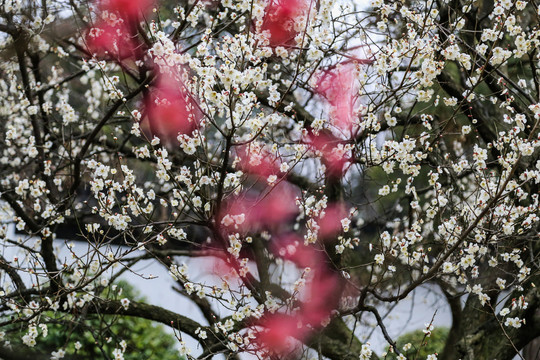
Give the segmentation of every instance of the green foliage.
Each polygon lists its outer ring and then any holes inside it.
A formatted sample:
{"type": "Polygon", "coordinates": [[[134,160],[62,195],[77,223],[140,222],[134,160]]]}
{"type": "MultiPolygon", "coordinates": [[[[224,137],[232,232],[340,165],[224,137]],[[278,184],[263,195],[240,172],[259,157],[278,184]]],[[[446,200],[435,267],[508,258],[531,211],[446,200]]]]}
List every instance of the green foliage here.
{"type": "MultiPolygon", "coordinates": [[[[439,327],[434,329],[429,337],[427,337],[423,330],[418,330],[407,333],[399,337],[396,343],[398,350],[410,360],[426,360],[428,355],[436,353],[442,353],[448,336],[449,328],[439,327]],[[411,344],[409,349],[405,351],[403,349],[406,344],[411,344]]],[[[385,359],[390,360],[398,359],[394,352],[393,354],[389,352],[385,359]]]]}
{"type": "MultiPolygon", "coordinates": [[[[31,349],[21,343],[21,339],[28,329],[12,329],[8,336],[13,348],[22,349],[28,349],[28,354],[45,355],[63,348],[67,355],[71,355],[78,359],[85,360],[113,358],[113,352],[115,348],[120,348],[119,344],[123,339],[126,343],[125,360],[143,360],[147,359],[166,360],[180,360],[185,358],[179,355],[178,350],[174,347],[177,341],[174,336],[166,332],[162,325],[157,325],[149,320],[132,317],[109,315],[87,315],[83,321],[80,314],[64,316],[59,320],[52,312],[47,312],[42,315],[41,323],[47,323],[48,336],[44,337],[42,331],[36,340],[36,346],[31,349]],[[80,343],[80,349],[76,349],[76,343],[80,343]]],[[[145,301],[132,286],[125,282],[119,282],[115,291],[108,289],[102,292],[102,297],[112,298],[114,294],[118,294],[118,288],[122,288],[122,298],[127,298],[133,301],[145,301]]]]}

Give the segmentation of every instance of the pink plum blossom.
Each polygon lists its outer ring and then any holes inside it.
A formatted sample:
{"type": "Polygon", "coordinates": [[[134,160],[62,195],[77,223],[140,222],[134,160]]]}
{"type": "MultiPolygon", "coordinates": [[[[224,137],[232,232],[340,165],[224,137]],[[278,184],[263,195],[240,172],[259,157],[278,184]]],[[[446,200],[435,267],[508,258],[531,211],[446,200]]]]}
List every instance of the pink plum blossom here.
{"type": "Polygon", "coordinates": [[[137,49],[140,45],[126,24],[121,20],[112,24],[105,21],[101,21],[95,26],[89,29],[85,39],[88,52],[100,59],[111,59],[117,61],[132,58],[136,55],[137,49]]]}
{"type": "Polygon", "coordinates": [[[341,278],[329,270],[323,261],[318,264],[314,264],[315,268],[313,272],[313,277],[308,285],[306,289],[306,298],[303,303],[301,312],[303,322],[309,324],[315,328],[320,327],[322,322],[326,320],[330,315],[333,309],[335,309],[341,294],[341,278]]]}
{"type": "Polygon", "coordinates": [[[296,234],[292,233],[288,233],[275,239],[272,245],[273,252],[278,256],[295,264],[300,268],[304,268],[311,267],[322,262],[322,255],[311,246],[304,245],[303,238],[296,234]]]}
{"type": "Polygon", "coordinates": [[[328,205],[323,214],[317,219],[317,223],[319,227],[318,234],[320,239],[326,239],[335,235],[340,232],[342,228],[341,221],[344,218],[348,217],[348,214],[345,208],[344,204],[338,203],[333,203],[328,205]]]}
{"type": "Polygon", "coordinates": [[[344,141],[329,132],[320,132],[316,135],[313,133],[309,134],[306,139],[307,143],[311,145],[312,149],[320,152],[322,161],[326,167],[326,172],[328,176],[335,177],[342,177],[346,169],[346,165],[350,160],[350,152],[345,147],[344,141]]]}
{"type": "Polygon", "coordinates": [[[198,128],[201,118],[196,102],[194,98],[180,81],[175,80],[173,74],[159,74],[157,80],[150,90],[150,94],[146,98],[146,104],[150,130],[152,134],[166,141],[174,141],[180,133],[189,135],[198,128]]]}
{"type": "Polygon", "coordinates": [[[261,320],[259,324],[263,329],[257,332],[256,341],[267,351],[274,354],[284,355],[293,352],[295,348],[295,345],[292,339],[302,340],[307,336],[308,331],[297,316],[282,314],[273,314],[267,316],[261,320]]]}
{"type": "Polygon", "coordinates": [[[261,31],[269,33],[269,45],[273,47],[280,46],[291,46],[298,32],[295,28],[297,22],[302,15],[307,12],[309,5],[308,0],[269,0],[265,13],[261,31]]]}
{"type": "Polygon", "coordinates": [[[272,349],[274,353],[283,354],[291,351],[288,338],[293,337],[299,340],[308,335],[310,331],[321,327],[323,322],[328,319],[336,305],[341,293],[342,286],[340,278],[328,269],[322,249],[318,249],[311,245],[304,245],[302,240],[298,235],[291,233],[276,239],[273,246],[274,252],[277,256],[295,263],[301,269],[310,269],[307,282],[303,291],[299,308],[293,315],[275,314],[265,318],[259,325],[263,326],[266,330],[260,333],[258,339],[265,348],[272,349]]]}
{"type": "Polygon", "coordinates": [[[324,71],[320,74],[317,84],[316,92],[324,98],[328,103],[330,107],[330,113],[331,123],[343,133],[347,133],[354,132],[358,122],[358,116],[355,110],[355,106],[358,96],[359,89],[358,82],[358,73],[356,69],[356,65],[352,62],[348,62],[343,64],[339,64],[335,67],[324,71]]]}
{"type": "Polygon", "coordinates": [[[251,175],[259,176],[265,179],[272,175],[278,175],[280,172],[281,161],[265,150],[254,146],[246,145],[236,149],[237,156],[239,160],[237,167],[243,171],[251,175]]]}
{"type": "Polygon", "coordinates": [[[141,16],[145,14],[153,6],[154,0],[103,0],[99,2],[99,11],[97,24],[88,30],[85,39],[88,51],[92,54],[101,59],[123,60],[132,57],[135,59],[141,57],[142,53],[137,54],[137,50],[141,47],[141,43],[137,38],[137,30],[136,23],[141,20],[141,16]]]}
{"type": "Polygon", "coordinates": [[[286,182],[282,182],[275,186],[261,193],[251,192],[246,192],[230,200],[225,214],[221,216],[220,224],[232,230],[240,230],[248,232],[264,228],[273,228],[282,224],[293,217],[298,213],[298,208],[295,203],[297,192],[293,186],[286,182]]]}
{"type": "Polygon", "coordinates": [[[108,11],[117,13],[121,17],[127,20],[139,21],[142,15],[146,13],[152,8],[154,4],[154,0],[101,0],[99,4],[101,11],[108,11]]]}

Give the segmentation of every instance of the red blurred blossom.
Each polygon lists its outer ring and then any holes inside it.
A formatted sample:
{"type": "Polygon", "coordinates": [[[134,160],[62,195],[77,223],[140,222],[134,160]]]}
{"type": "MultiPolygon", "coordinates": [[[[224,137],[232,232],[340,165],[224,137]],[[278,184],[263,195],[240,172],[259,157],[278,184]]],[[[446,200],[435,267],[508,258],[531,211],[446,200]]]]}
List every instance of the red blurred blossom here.
{"type": "Polygon", "coordinates": [[[308,330],[302,323],[300,318],[296,316],[281,314],[272,314],[262,319],[258,325],[265,329],[258,331],[256,338],[257,343],[270,353],[283,355],[291,352],[295,349],[295,345],[292,339],[303,340],[308,334],[308,330]]]}
{"type": "Polygon", "coordinates": [[[275,239],[274,252],[277,256],[295,263],[300,269],[307,268],[311,269],[311,276],[306,288],[304,299],[299,315],[305,323],[315,326],[319,326],[321,321],[328,317],[335,304],[333,297],[339,293],[340,285],[340,278],[334,273],[329,270],[325,261],[324,253],[324,249],[318,249],[313,245],[305,245],[302,238],[295,234],[291,233],[275,239]]]}
{"type": "Polygon", "coordinates": [[[341,285],[342,279],[327,269],[324,263],[319,263],[316,267],[313,273],[313,277],[310,282],[306,290],[305,298],[301,309],[302,321],[316,328],[321,326],[321,323],[327,319],[331,314],[332,310],[337,307],[341,292],[341,285]]]}
{"type": "Polygon", "coordinates": [[[357,127],[358,120],[355,108],[359,90],[358,79],[358,73],[354,62],[342,63],[331,69],[323,71],[320,75],[317,84],[316,92],[325,98],[330,106],[330,114],[332,124],[343,132],[354,132],[357,127]]]}
{"type": "Polygon", "coordinates": [[[142,16],[150,11],[154,4],[154,0],[100,0],[99,5],[101,11],[109,11],[117,13],[121,17],[128,20],[138,21],[142,16]]]}
{"type": "Polygon", "coordinates": [[[271,175],[279,175],[281,162],[276,157],[265,150],[251,145],[247,145],[236,149],[237,157],[240,159],[237,167],[248,174],[259,176],[265,178],[265,180],[271,175]]]}
{"type": "Polygon", "coordinates": [[[201,119],[200,111],[195,100],[181,81],[176,80],[174,74],[168,74],[160,73],[154,85],[150,88],[149,93],[145,99],[150,129],[152,134],[165,141],[174,141],[180,133],[189,135],[199,127],[201,119]]]}
{"type": "Polygon", "coordinates": [[[122,60],[136,57],[140,44],[135,36],[131,32],[124,22],[121,20],[115,22],[114,25],[105,21],[100,22],[94,27],[89,29],[86,35],[85,39],[87,47],[89,53],[100,59],[122,60]]]}
{"type": "Polygon", "coordinates": [[[323,263],[322,255],[312,246],[308,246],[304,245],[304,239],[298,235],[291,233],[283,235],[273,241],[273,252],[278,256],[295,264],[300,268],[302,268],[318,266],[323,263]]]}
{"type": "Polygon", "coordinates": [[[338,303],[342,286],[340,278],[334,273],[329,270],[323,256],[323,252],[310,245],[304,245],[302,239],[294,234],[288,234],[275,240],[274,252],[282,258],[293,262],[300,268],[308,268],[312,269],[307,276],[307,283],[304,289],[301,303],[297,312],[293,315],[277,314],[264,318],[259,325],[265,327],[266,331],[260,333],[258,339],[262,346],[272,350],[281,355],[291,350],[290,345],[287,341],[290,336],[302,341],[313,330],[321,327],[323,322],[329,318],[333,309],[335,309],[338,303]]]}
{"type": "Polygon", "coordinates": [[[309,6],[309,0],[270,0],[266,8],[262,26],[260,30],[269,32],[269,45],[273,47],[280,46],[292,46],[294,39],[299,32],[295,30],[295,26],[300,16],[307,13],[309,6]]]}
{"type": "Polygon", "coordinates": [[[316,135],[312,133],[308,135],[306,141],[315,150],[319,151],[321,154],[321,159],[326,167],[326,174],[333,177],[339,177],[343,176],[346,169],[346,165],[350,160],[350,152],[346,150],[344,142],[329,132],[321,132],[316,135]]]}
{"type": "Polygon", "coordinates": [[[317,220],[317,223],[319,227],[318,234],[319,239],[326,239],[335,235],[341,231],[342,227],[341,220],[348,217],[348,213],[344,205],[340,203],[333,203],[328,205],[324,211],[324,215],[320,216],[317,220]]]}
{"type": "Polygon", "coordinates": [[[210,269],[210,273],[223,279],[230,280],[240,280],[238,272],[238,267],[231,264],[228,260],[233,261],[234,259],[229,256],[227,256],[225,252],[222,252],[220,257],[214,256],[209,257],[202,260],[203,264],[202,267],[206,269],[210,269]]]}
{"type": "Polygon", "coordinates": [[[89,53],[96,56],[101,59],[122,60],[129,58],[137,59],[142,57],[142,53],[137,51],[142,45],[138,39],[136,22],[140,21],[142,15],[150,10],[155,1],[151,0],[102,0],[98,2],[99,7],[99,11],[97,24],[88,30],[85,39],[89,53]]]}
{"type": "Polygon", "coordinates": [[[225,208],[225,213],[220,216],[220,223],[228,229],[234,230],[249,231],[258,230],[262,228],[270,228],[278,226],[295,216],[299,212],[296,203],[297,190],[287,182],[282,182],[277,185],[261,193],[251,192],[244,193],[230,200],[225,208]]]}

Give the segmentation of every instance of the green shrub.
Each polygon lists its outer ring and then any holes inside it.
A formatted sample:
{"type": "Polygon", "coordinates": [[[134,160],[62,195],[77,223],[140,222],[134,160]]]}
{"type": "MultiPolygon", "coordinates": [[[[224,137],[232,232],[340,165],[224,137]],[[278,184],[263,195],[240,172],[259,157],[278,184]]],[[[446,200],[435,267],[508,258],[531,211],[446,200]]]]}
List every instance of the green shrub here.
{"type": "MultiPolygon", "coordinates": [[[[429,337],[427,337],[423,330],[416,330],[405,334],[399,337],[396,342],[399,351],[409,359],[413,360],[426,360],[428,355],[436,353],[442,353],[448,336],[449,329],[441,326],[433,329],[429,337]],[[410,344],[407,350],[404,350],[404,345],[410,344]]],[[[387,355],[384,359],[393,360],[398,358],[394,353],[389,352],[387,347],[387,355]]]]}

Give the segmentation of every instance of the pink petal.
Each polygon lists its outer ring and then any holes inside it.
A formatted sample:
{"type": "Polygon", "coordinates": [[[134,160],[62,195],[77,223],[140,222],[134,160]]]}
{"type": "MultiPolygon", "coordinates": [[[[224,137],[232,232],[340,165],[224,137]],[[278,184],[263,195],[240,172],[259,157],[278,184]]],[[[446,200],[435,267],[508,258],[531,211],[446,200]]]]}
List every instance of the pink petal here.
{"type": "Polygon", "coordinates": [[[337,307],[341,291],[340,278],[326,269],[324,263],[319,263],[319,266],[315,269],[313,278],[307,288],[307,297],[304,301],[304,304],[301,311],[303,320],[306,324],[310,324],[314,327],[321,327],[321,322],[329,317],[333,309],[337,307]]]}
{"type": "Polygon", "coordinates": [[[318,266],[324,262],[319,251],[315,250],[313,246],[308,246],[304,245],[304,239],[298,235],[293,233],[289,233],[274,240],[272,248],[274,253],[284,259],[293,262],[300,268],[302,268],[318,266]]]}
{"type": "Polygon", "coordinates": [[[328,205],[324,212],[324,216],[320,217],[317,221],[319,228],[318,234],[320,239],[327,239],[334,236],[342,230],[341,220],[347,217],[348,213],[345,208],[344,204],[336,203],[328,205]]]}
{"type": "Polygon", "coordinates": [[[299,328],[299,318],[293,316],[281,314],[269,315],[261,321],[258,325],[263,327],[264,329],[258,332],[256,340],[260,345],[268,351],[275,354],[284,354],[293,351],[295,346],[291,341],[291,338],[302,340],[307,334],[305,327],[301,326],[299,328]]]}
{"type": "Polygon", "coordinates": [[[271,47],[282,46],[288,46],[293,45],[293,41],[298,33],[294,28],[296,22],[303,12],[307,12],[308,6],[307,0],[270,0],[270,1],[265,10],[265,14],[261,31],[267,31],[271,34],[269,39],[271,47]]]}
{"type": "Polygon", "coordinates": [[[150,90],[150,94],[146,99],[146,105],[150,127],[152,134],[166,141],[174,141],[180,133],[190,135],[199,125],[201,120],[201,116],[196,103],[191,94],[187,91],[182,83],[174,79],[172,74],[167,75],[160,74],[155,84],[150,90]]]}
{"type": "Polygon", "coordinates": [[[104,11],[105,10],[117,13],[121,17],[127,19],[134,20],[138,21],[142,15],[150,11],[154,4],[154,0],[101,0],[100,5],[101,10],[104,11]]]}
{"type": "Polygon", "coordinates": [[[120,22],[115,26],[113,26],[104,22],[100,22],[94,27],[88,30],[85,39],[88,51],[90,53],[100,59],[104,59],[121,60],[134,57],[139,45],[136,39],[131,35],[129,30],[124,23],[120,22]]]}
{"type": "Polygon", "coordinates": [[[277,185],[262,192],[246,192],[228,201],[225,212],[219,216],[219,221],[223,226],[223,220],[225,216],[233,217],[239,215],[244,214],[245,218],[242,224],[233,224],[229,226],[229,230],[234,231],[241,230],[239,231],[247,232],[277,227],[285,223],[298,214],[298,209],[296,202],[297,191],[293,186],[286,182],[282,182],[277,185]]]}
{"type": "Polygon", "coordinates": [[[356,127],[357,119],[355,112],[355,105],[357,100],[359,88],[357,80],[358,76],[355,64],[351,62],[344,64],[338,64],[334,69],[323,71],[320,76],[316,90],[319,94],[325,98],[330,106],[331,121],[333,125],[343,131],[351,131],[356,127]]]}
{"type": "Polygon", "coordinates": [[[228,263],[224,258],[220,258],[212,256],[211,258],[205,259],[203,263],[205,263],[203,267],[211,270],[211,274],[215,275],[221,278],[235,279],[239,279],[238,273],[234,266],[228,263]]]}
{"type": "Polygon", "coordinates": [[[279,167],[281,163],[276,157],[264,150],[253,146],[245,145],[247,146],[240,147],[236,149],[237,156],[240,160],[238,166],[239,169],[249,174],[259,176],[266,180],[271,175],[276,175],[280,173],[279,167]]]}
{"type": "Polygon", "coordinates": [[[346,152],[342,152],[339,147],[341,143],[343,146],[343,141],[332,134],[328,132],[322,132],[317,135],[312,133],[307,138],[307,142],[311,144],[312,148],[321,152],[322,156],[321,159],[326,167],[327,173],[328,176],[337,177],[343,176],[345,170],[345,166],[350,160],[350,154],[346,152]]]}

